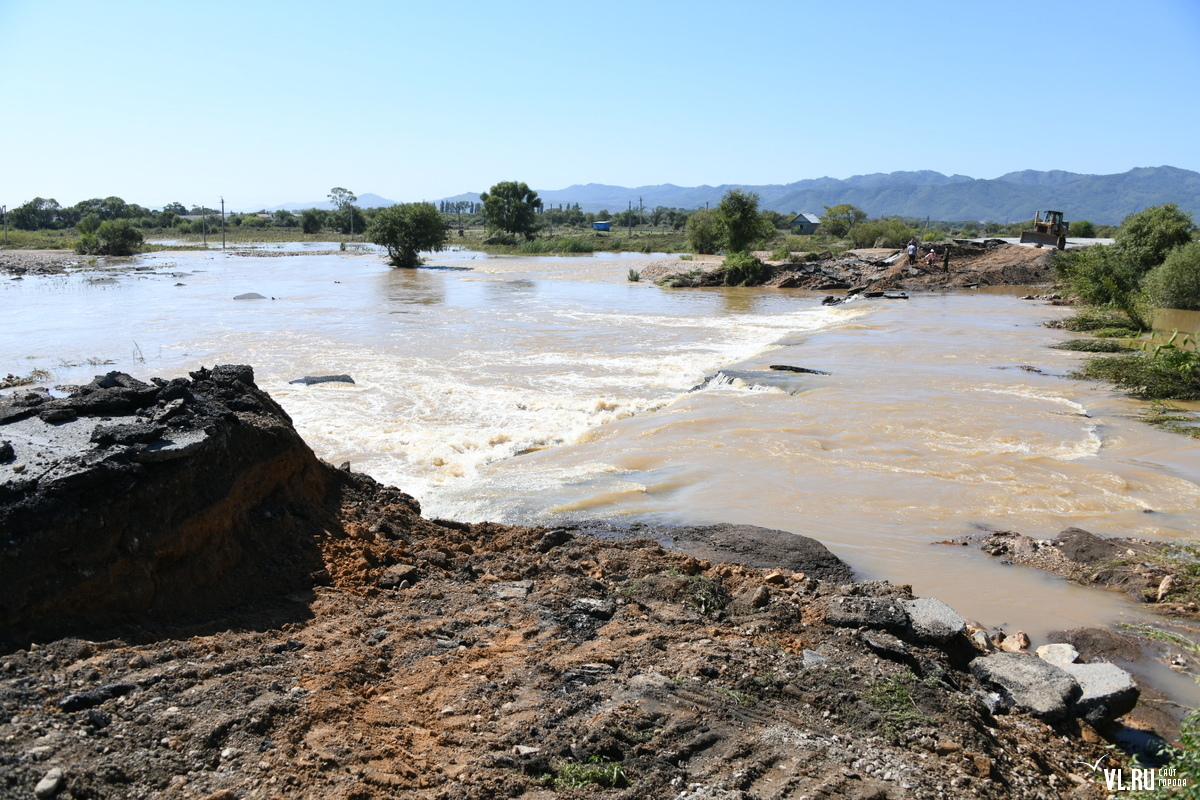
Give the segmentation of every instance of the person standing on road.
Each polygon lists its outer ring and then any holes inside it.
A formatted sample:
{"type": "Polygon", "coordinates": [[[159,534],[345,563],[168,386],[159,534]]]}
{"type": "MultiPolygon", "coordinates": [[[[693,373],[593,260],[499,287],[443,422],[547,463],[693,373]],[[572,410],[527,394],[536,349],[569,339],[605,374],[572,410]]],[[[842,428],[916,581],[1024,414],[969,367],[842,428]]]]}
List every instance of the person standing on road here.
{"type": "Polygon", "coordinates": [[[910,240],[907,246],[908,264],[911,267],[915,265],[917,248],[916,244],[914,240],[910,240]]]}
{"type": "Polygon", "coordinates": [[[944,271],[948,273],[950,270],[950,247],[948,246],[944,249],[943,256],[943,267],[944,271]]]}

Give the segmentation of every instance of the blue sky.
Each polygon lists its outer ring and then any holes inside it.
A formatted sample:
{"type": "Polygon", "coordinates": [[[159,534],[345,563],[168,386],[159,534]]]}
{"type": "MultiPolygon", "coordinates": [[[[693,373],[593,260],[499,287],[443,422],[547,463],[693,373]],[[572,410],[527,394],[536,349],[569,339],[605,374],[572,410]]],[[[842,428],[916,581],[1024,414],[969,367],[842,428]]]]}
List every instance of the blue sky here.
{"type": "Polygon", "coordinates": [[[545,190],[592,182],[630,186],[786,183],[807,178],[925,169],[986,179],[1023,168],[1104,174],[1167,164],[1200,172],[1200,2],[1193,0],[1058,2],[709,2],[421,2],[173,2],[0,0],[0,72],[3,76],[0,203],[12,207],[40,195],[67,204],[110,194],[154,208],[172,201],[244,209],[323,199],[333,185],[404,201],[436,199],[514,179],[545,190]]]}

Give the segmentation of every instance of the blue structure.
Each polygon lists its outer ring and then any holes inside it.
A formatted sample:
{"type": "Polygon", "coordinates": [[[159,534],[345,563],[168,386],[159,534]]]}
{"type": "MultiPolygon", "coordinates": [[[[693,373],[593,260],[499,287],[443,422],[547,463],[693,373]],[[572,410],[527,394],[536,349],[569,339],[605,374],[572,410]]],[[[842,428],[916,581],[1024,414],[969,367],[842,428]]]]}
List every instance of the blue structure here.
{"type": "Polygon", "coordinates": [[[610,221],[597,221],[593,223],[593,229],[599,231],[610,231],[611,229],[610,221]]]}

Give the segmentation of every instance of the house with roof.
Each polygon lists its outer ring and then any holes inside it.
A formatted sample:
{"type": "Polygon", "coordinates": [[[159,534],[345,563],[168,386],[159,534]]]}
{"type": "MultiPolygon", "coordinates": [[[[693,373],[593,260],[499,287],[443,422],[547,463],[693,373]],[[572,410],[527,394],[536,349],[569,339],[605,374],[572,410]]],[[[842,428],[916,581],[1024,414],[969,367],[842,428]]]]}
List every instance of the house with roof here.
{"type": "Polygon", "coordinates": [[[819,216],[811,213],[802,212],[795,215],[790,221],[790,226],[793,232],[798,234],[807,235],[814,234],[821,222],[819,216]]]}

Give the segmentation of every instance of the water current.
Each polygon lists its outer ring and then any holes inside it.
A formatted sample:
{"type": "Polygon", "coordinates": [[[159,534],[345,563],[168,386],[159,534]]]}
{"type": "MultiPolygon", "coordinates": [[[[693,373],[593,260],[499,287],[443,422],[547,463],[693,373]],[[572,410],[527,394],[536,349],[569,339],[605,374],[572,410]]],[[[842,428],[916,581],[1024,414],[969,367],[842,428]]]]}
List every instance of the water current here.
{"type": "Polygon", "coordinates": [[[282,403],[318,456],[398,486],[419,499],[428,517],[544,524],[587,518],[674,523],[751,523],[817,537],[862,576],[911,584],[919,595],[940,597],[969,618],[1041,636],[1054,629],[1143,619],[1138,607],[1117,594],[1076,587],[1034,571],[1005,566],[973,549],[933,543],[987,528],[1009,529],[1046,538],[1072,525],[1103,534],[1165,540],[1200,536],[1200,443],[1137,423],[1138,404],[1098,384],[1067,378],[1081,356],[1049,346],[1073,335],[1041,325],[1068,312],[1009,292],[918,294],[907,300],[859,300],[826,308],[815,293],[757,289],[667,289],[626,279],[629,269],[672,256],[610,255],[570,258],[504,258],[463,251],[441,253],[419,270],[389,270],[375,251],[271,257],[266,249],[250,255],[217,252],[159,253],[115,269],[0,281],[0,374],[49,370],[49,385],[80,383],[111,369],[167,378],[214,363],[250,363],[261,386],[282,403]],[[290,385],[298,376],[349,373],[356,384],[290,385]],[[820,370],[828,375],[771,371],[776,363],[820,370]],[[249,291],[266,299],[234,300],[249,291]]]}

